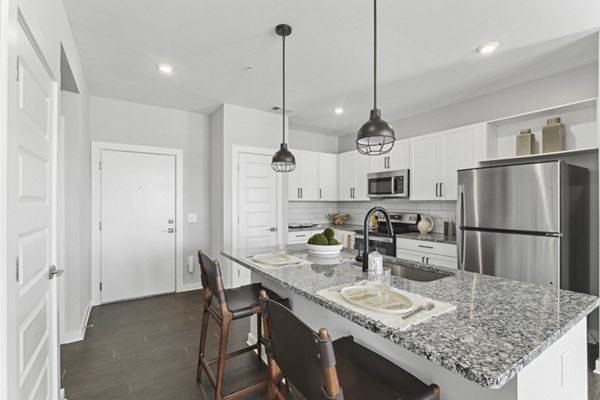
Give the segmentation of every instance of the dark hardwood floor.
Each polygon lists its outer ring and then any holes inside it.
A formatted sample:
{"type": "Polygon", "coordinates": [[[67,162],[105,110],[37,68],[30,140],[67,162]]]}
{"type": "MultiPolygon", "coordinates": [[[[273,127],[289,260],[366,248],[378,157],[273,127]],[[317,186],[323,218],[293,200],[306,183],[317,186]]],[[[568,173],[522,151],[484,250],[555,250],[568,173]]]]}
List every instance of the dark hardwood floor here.
{"type": "MultiPolygon", "coordinates": [[[[140,399],[151,400],[201,400],[214,398],[214,391],[204,374],[201,384],[195,379],[201,318],[201,291],[195,291],[98,306],[92,309],[89,323],[94,326],[87,329],[85,340],[61,346],[62,382],[68,400],[140,399]]],[[[253,352],[231,359],[226,363],[225,392],[226,394],[267,373],[265,367],[259,364],[253,352]]],[[[229,348],[234,349],[245,346],[249,324],[249,319],[233,322],[229,337],[229,348]]],[[[215,355],[218,342],[217,325],[211,320],[207,349],[215,355]]],[[[265,399],[266,389],[245,397],[249,399],[265,399]]]]}
{"type": "MultiPolygon", "coordinates": [[[[92,309],[89,323],[94,326],[87,330],[85,340],[61,346],[62,382],[68,400],[122,400],[133,399],[156,400],[204,400],[214,399],[214,391],[204,374],[202,383],[197,383],[195,378],[201,317],[201,291],[193,291],[99,306],[92,309]]],[[[226,362],[225,393],[230,392],[256,379],[266,373],[264,366],[260,365],[252,352],[226,362]]],[[[233,322],[230,333],[229,348],[236,349],[245,345],[249,324],[248,319],[233,322]]],[[[589,400],[600,400],[600,375],[589,373],[589,400]]],[[[218,333],[215,322],[211,321],[207,349],[215,355],[218,342],[218,333]]],[[[266,399],[266,389],[243,397],[247,400],[266,399]]]]}

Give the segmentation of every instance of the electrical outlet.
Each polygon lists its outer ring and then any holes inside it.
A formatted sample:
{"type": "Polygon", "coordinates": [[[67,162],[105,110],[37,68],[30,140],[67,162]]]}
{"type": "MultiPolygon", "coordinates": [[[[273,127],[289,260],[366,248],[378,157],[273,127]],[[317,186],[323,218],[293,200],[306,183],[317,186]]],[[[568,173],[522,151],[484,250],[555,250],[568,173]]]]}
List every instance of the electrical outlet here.
{"type": "Polygon", "coordinates": [[[197,214],[195,213],[189,213],[188,216],[188,222],[197,222],[197,214]]]}
{"type": "Polygon", "coordinates": [[[561,387],[563,388],[568,384],[569,378],[569,374],[570,352],[568,351],[561,356],[561,387]]]}

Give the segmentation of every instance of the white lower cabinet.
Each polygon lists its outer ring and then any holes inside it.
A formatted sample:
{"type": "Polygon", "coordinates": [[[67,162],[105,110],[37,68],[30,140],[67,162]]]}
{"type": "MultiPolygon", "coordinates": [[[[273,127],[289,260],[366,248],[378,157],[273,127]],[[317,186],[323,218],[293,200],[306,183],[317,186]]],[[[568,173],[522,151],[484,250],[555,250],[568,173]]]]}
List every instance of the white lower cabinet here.
{"type": "Polygon", "coordinates": [[[409,239],[396,238],[396,257],[422,263],[441,266],[451,268],[457,268],[456,245],[452,244],[409,239]]]}
{"type": "Polygon", "coordinates": [[[303,230],[301,231],[288,231],[288,244],[302,244],[307,243],[309,238],[313,235],[313,231],[311,230],[303,230]]]}

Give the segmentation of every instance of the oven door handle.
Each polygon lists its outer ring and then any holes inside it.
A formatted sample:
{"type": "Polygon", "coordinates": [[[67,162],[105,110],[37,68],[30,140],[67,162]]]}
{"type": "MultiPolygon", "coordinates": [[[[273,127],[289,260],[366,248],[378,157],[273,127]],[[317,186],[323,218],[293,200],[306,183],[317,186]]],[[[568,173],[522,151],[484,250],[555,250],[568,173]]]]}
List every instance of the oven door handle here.
{"type": "MultiPolygon", "coordinates": [[[[369,242],[377,242],[393,244],[394,243],[394,239],[389,237],[383,237],[377,236],[373,237],[371,235],[369,238],[369,242]]],[[[364,240],[364,235],[359,234],[355,234],[355,239],[360,239],[364,240]]]]}

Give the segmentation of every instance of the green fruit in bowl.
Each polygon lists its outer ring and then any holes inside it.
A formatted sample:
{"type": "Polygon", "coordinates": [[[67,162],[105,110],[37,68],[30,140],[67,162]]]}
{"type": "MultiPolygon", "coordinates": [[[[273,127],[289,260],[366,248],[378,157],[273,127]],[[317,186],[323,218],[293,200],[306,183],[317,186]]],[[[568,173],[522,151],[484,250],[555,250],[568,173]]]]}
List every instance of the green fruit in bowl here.
{"type": "Polygon", "coordinates": [[[328,241],[327,237],[323,234],[314,234],[309,240],[309,244],[318,245],[328,245],[328,241]]]}
{"type": "Polygon", "coordinates": [[[335,236],[335,232],[334,229],[330,228],[326,228],[323,233],[326,237],[328,240],[333,238],[335,236]]]}
{"type": "Polygon", "coordinates": [[[328,245],[337,245],[341,244],[333,237],[328,240],[328,245]]]}

